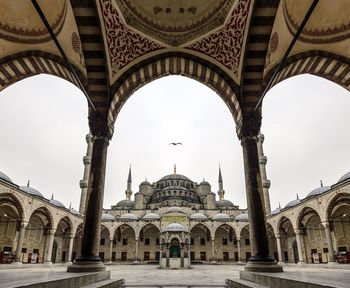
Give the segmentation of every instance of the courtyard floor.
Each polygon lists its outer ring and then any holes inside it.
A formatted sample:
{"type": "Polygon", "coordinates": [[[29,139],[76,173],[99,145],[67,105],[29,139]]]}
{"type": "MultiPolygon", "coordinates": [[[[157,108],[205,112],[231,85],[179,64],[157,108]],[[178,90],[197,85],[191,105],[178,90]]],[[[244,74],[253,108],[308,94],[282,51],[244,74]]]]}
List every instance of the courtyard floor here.
{"type": "MultiPolygon", "coordinates": [[[[224,287],[225,283],[225,279],[233,279],[239,277],[239,271],[243,270],[244,266],[238,265],[194,265],[194,268],[189,270],[167,270],[157,269],[155,265],[111,265],[106,268],[111,271],[111,275],[112,279],[125,279],[126,287],[155,287],[159,286],[168,287],[184,287],[194,285],[204,287],[224,287]]],[[[66,273],[66,267],[63,265],[54,265],[51,267],[46,267],[42,265],[23,265],[21,270],[17,269],[10,265],[0,265],[0,288],[6,288],[17,287],[21,285],[35,283],[46,280],[52,280],[70,277],[71,273],[66,273]]],[[[300,267],[296,265],[294,266],[284,266],[284,273],[273,274],[279,277],[285,277],[291,279],[300,280],[314,283],[327,284],[331,287],[342,288],[348,288],[350,281],[350,267],[342,265],[337,268],[331,269],[326,266],[316,266],[300,267]]]]}

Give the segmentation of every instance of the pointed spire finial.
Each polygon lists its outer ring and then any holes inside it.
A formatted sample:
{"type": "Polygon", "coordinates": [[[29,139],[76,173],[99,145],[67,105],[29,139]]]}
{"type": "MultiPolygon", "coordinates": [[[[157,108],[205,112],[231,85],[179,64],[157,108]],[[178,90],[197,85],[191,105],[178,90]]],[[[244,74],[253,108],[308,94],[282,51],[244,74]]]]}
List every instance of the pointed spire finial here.
{"type": "Polygon", "coordinates": [[[54,197],[54,193],[53,192],[51,198],[53,201],[54,197]]]}
{"type": "Polygon", "coordinates": [[[129,170],[128,178],[127,182],[130,183],[132,182],[131,169],[131,165],[130,163],[129,170]]]}
{"type": "Polygon", "coordinates": [[[176,164],[174,164],[174,175],[176,175],[176,164]]]}
{"type": "Polygon", "coordinates": [[[297,195],[297,200],[299,200],[299,196],[297,192],[296,197],[297,195]]]}
{"type": "Polygon", "coordinates": [[[323,183],[321,179],[320,182],[321,187],[323,187],[323,183]]]}
{"type": "Polygon", "coordinates": [[[218,182],[220,182],[218,183],[223,182],[221,171],[221,167],[219,163],[219,177],[218,182]]]}
{"type": "Polygon", "coordinates": [[[71,203],[70,201],[69,209],[72,209],[71,203]]]}
{"type": "Polygon", "coordinates": [[[281,209],[281,205],[279,201],[279,207],[277,208],[281,209]]]}
{"type": "Polygon", "coordinates": [[[30,180],[28,180],[27,185],[28,188],[30,185],[30,180]]]}

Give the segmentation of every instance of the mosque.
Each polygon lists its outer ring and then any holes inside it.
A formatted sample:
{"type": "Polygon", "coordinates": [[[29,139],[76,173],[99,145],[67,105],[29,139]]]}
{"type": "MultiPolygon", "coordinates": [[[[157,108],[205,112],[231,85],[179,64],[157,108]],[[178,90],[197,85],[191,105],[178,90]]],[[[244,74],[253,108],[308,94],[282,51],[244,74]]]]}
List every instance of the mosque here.
{"type": "MultiPolygon", "coordinates": [[[[99,256],[106,263],[154,263],[163,268],[188,268],[197,263],[246,262],[251,256],[251,248],[247,209],[241,209],[225,198],[224,183],[220,167],[218,177],[218,192],[214,193],[211,184],[205,181],[198,183],[176,172],[176,165],[172,174],[167,175],[153,183],[147,181],[141,182],[133,199],[131,167],[128,175],[125,199],[118,202],[109,209],[103,209],[100,237],[99,256]]],[[[259,158],[264,194],[269,251],[279,262],[292,263],[348,263],[350,245],[350,172],[346,173],[334,185],[315,188],[304,197],[299,197],[272,211],[270,209],[268,189],[271,183],[266,178],[266,157],[263,153],[262,145],[264,138],[260,133],[258,142],[259,158]]],[[[41,192],[29,186],[19,186],[8,176],[0,171],[0,246],[2,263],[71,263],[79,254],[82,244],[83,216],[85,207],[87,175],[89,175],[93,138],[89,134],[86,139],[88,144],[87,154],[84,158],[84,179],[80,181],[81,193],[80,211],[67,207],[55,198],[46,199],[41,192]]]]}

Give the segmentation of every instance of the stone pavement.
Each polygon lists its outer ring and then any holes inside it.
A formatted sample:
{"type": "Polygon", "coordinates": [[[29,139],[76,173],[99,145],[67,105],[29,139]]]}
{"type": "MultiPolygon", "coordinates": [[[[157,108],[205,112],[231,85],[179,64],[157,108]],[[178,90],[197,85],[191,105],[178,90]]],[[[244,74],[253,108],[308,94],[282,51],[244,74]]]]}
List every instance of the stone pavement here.
{"type": "MultiPolygon", "coordinates": [[[[111,271],[111,275],[112,279],[125,279],[125,283],[126,287],[160,287],[164,288],[187,287],[225,287],[225,279],[234,279],[239,277],[239,271],[245,268],[241,265],[194,265],[192,270],[173,270],[157,269],[157,265],[124,265],[116,264],[107,266],[107,269],[111,271]]],[[[64,277],[70,277],[77,274],[66,273],[66,267],[63,265],[54,265],[51,267],[37,264],[31,265],[21,265],[22,268],[16,269],[12,266],[6,265],[0,265],[0,288],[6,288],[15,287],[20,285],[38,282],[49,279],[52,280],[64,277]]],[[[287,278],[311,282],[315,282],[329,284],[333,287],[342,288],[350,288],[350,266],[339,266],[340,269],[330,269],[325,266],[318,266],[314,265],[306,267],[294,266],[284,266],[285,273],[279,274],[287,278]]]]}

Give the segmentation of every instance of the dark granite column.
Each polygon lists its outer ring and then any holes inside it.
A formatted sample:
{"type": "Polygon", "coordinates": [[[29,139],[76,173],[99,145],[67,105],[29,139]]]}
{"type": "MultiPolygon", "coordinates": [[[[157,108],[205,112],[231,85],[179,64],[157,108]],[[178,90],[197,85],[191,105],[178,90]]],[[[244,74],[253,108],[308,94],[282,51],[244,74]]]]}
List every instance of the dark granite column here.
{"type": "Polygon", "coordinates": [[[68,272],[89,272],[105,270],[105,266],[99,256],[100,235],[102,210],[104,190],[107,150],[109,143],[109,137],[107,137],[106,129],[99,129],[107,126],[100,123],[102,122],[93,123],[90,122],[91,131],[94,139],[92,154],[91,164],[86,203],[86,208],[85,212],[81,253],[79,257],[75,260],[74,264],[68,267],[68,272]]]}
{"type": "Polygon", "coordinates": [[[252,271],[281,272],[283,268],[277,264],[274,258],[269,255],[266,218],[264,206],[263,189],[260,172],[258,149],[257,144],[260,127],[261,119],[258,115],[249,115],[244,121],[240,136],[243,152],[245,175],[247,202],[248,207],[249,225],[251,252],[252,254],[245,268],[246,271],[252,271]]]}

